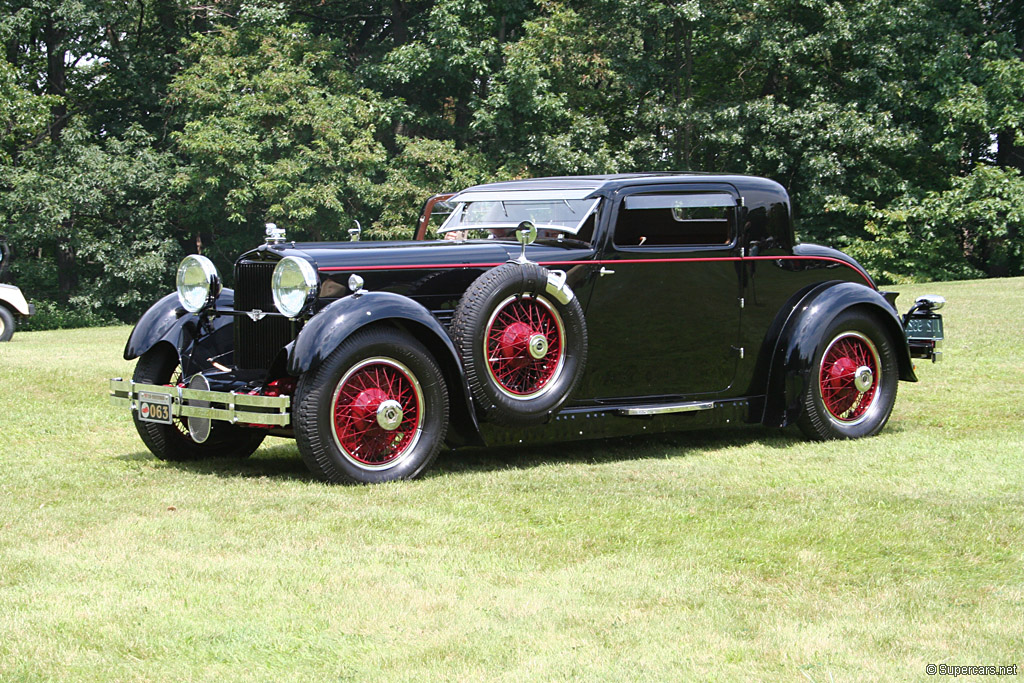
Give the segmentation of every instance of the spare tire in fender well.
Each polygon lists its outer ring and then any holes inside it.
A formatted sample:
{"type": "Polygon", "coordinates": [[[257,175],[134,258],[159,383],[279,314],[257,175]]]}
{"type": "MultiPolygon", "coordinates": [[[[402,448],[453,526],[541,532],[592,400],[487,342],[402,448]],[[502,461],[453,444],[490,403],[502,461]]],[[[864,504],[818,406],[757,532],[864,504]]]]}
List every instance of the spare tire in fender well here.
{"type": "Polygon", "coordinates": [[[566,284],[564,274],[550,271],[533,262],[509,262],[486,271],[471,284],[458,304],[451,326],[451,333],[460,354],[475,406],[483,418],[511,426],[523,426],[545,422],[562,405],[579,383],[586,361],[588,345],[586,323],[580,303],[566,284]]]}

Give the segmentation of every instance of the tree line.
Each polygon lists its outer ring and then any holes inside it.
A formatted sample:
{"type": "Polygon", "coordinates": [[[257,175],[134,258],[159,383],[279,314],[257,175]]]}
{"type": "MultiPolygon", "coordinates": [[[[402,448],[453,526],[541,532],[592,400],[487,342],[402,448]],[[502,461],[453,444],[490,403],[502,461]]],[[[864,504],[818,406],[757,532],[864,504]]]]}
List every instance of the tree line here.
{"type": "Polygon", "coordinates": [[[277,222],[295,239],[340,240],[358,220],[371,240],[409,236],[426,196],[484,181],[542,175],[673,170],[751,173],[774,178],[791,190],[801,239],[835,245],[858,257],[882,282],[1024,275],[1024,0],[676,0],[360,0],[0,0],[0,225],[15,254],[9,275],[57,321],[130,320],[171,286],[177,261],[187,252],[208,254],[228,279],[236,253],[260,242],[265,221],[277,222]]]}

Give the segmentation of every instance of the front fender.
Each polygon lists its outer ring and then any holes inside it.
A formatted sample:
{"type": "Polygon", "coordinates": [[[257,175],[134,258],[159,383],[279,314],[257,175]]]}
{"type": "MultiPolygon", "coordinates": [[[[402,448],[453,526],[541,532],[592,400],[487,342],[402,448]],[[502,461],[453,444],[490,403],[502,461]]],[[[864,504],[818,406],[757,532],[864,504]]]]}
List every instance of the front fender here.
{"type": "Polygon", "coordinates": [[[439,365],[450,390],[453,425],[457,431],[455,444],[460,445],[482,445],[477,418],[471,402],[469,386],[457,350],[445,329],[428,309],[408,297],[388,292],[368,292],[357,295],[350,295],[331,303],[308,321],[288,349],[287,374],[298,376],[315,369],[347,338],[359,329],[371,324],[394,324],[409,332],[428,349],[439,365]]]}
{"type": "MultiPolygon", "coordinates": [[[[181,360],[183,372],[186,376],[210,367],[209,358],[219,358],[222,363],[231,364],[232,359],[224,355],[233,352],[233,318],[229,316],[217,316],[203,322],[199,315],[190,313],[181,307],[176,292],[165,296],[147,310],[135,326],[126,344],[124,355],[125,360],[131,360],[142,355],[160,343],[167,343],[175,348],[181,360]]],[[[216,304],[222,308],[233,308],[233,289],[224,289],[218,296],[216,304]]]]}
{"type": "Polygon", "coordinates": [[[809,291],[792,310],[775,345],[771,363],[763,423],[770,426],[783,426],[793,423],[799,417],[806,378],[812,370],[814,355],[825,330],[840,313],[854,306],[867,307],[876,315],[890,337],[896,352],[900,379],[906,381],[917,381],[904,331],[896,311],[880,292],[859,283],[847,282],[827,282],[809,291]]]}

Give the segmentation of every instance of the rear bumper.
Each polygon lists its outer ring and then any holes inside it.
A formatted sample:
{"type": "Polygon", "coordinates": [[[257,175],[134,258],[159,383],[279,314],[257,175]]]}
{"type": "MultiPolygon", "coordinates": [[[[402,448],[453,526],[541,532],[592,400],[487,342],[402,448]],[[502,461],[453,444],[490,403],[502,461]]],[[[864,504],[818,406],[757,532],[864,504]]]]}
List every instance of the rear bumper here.
{"type": "Polygon", "coordinates": [[[139,392],[169,396],[172,417],[194,417],[240,424],[283,427],[291,424],[290,396],[268,396],[219,391],[205,391],[172,386],[141,384],[119,378],[110,379],[109,387],[110,401],[116,405],[127,405],[134,415],[139,409],[139,392]]]}
{"type": "Polygon", "coordinates": [[[941,348],[944,340],[939,339],[937,340],[908,340],[908,342],[912,358],[929,359],[934,363],[942,360],[942,352],[941,348]]]}

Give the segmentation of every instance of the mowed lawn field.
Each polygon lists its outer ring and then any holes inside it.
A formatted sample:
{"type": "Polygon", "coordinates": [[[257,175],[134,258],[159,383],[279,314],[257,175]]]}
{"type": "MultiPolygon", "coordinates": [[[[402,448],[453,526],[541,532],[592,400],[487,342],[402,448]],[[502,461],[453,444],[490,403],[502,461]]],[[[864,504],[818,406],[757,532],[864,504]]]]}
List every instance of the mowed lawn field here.
{"type": "Polygon", "coordinates": [[[927,680],[926,664],[1024,664],[1024,278],[898,287],[903,310],[916,294],[937,293],[947,296],[945,361],[918,364],[920,384],[901,383],[894,416],[880,437],[854,442],[807,443],[795,430],[737,429],[531,448],[444,453],[423,480],[373,487],[328,486],[311,481],[291,441],[272,438],[250,460],[173,464],[156,461],[140,442],[125,411],[107,403],[105,380],[133,371],[120,357],[129,327],[15,334],[12,343],[0,345],[0,681],[15,680],[526,680],[927,680]]]}

